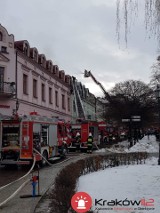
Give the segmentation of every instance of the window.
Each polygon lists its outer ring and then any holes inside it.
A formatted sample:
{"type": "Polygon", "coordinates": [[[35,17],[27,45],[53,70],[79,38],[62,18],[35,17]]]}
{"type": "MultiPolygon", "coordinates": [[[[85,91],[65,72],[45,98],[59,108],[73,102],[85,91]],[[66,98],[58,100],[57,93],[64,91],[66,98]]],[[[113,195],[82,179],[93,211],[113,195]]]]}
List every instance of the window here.
{"type": "Polygon", "coordinates": [[[3,46],[1,48],[1,52],[6,53],[7,51],[7,47],[3,46]]]}
{"type": "Polygon", "coordinates": [[[36,98],[37,98],[37,80],[35,79],[33,79],[33,97],[36,98]]]}
{"type": "Polygon", "coordinates": [[[3,92],[4,88],[4,67],[0,67],[0,92],[3,92]]]}
{"type": "Polygon", "coordinates": [[[76,105],[74,99],[73,101],[73,109],[75,113],[76,111],[76,105]]]}
{"type": "Polygon", "coordinates": [[[66,95],[62,94],[62,109],[65,109],[65,96],[66,95]]]}
{"type": "Polygon", "coordinates": [[[1,67],[0,65],[0,82],[4,82],[4,67],[1,67]]]}
{"type": "Polygon", "coordinates": [[[68,111],[70,111],[70,98],[68,96],[68,111]]]}
{"type": "Polygon", "coordinates": [[[52,104],[53,103],[52,100],[52,89],[53,88],[49,87],[49,103],[52,104]]]}
{"type": "Polygon", "coordinates": [[[38,53],[35,49],[34,52],[34,60],[37,62],[38,53]]]}
{"type": "Polygon", "coordinates": [[[25,94],[29,94],[27,93],[28,91],[28,76],[25,74],[23,74],[23,93],[25,94]]]}
{"type": "Polygon", "coordinates": [[[46,63],[46,59],[44,55],[41,55],[41,63],[40,63],[45,69],[46,63]]]}
{"type": "Polygon", "coordinates": [[[42,83],[42,87],[41,90],[42,88],[41,94],[42,92],[42,101],[46,102],[45,101],[45,84],[42,83]]]}
{"type": "Polygon", "coordinates": [[[57,108],[59,105],[58,92],[59,91],[55,91],[55,104],[57,108]]]}
{"type": "Polygon", "coordinates": [[[4,40],[3,39],[3,35],[1,31],[0,33],[0,41],[4,40]]]}
{"type": "Polygon", "coordinates": [[[24,50],[24,54],[28,56],[28,48],[29,50],[28,44],[25,43],[24,50]]]}

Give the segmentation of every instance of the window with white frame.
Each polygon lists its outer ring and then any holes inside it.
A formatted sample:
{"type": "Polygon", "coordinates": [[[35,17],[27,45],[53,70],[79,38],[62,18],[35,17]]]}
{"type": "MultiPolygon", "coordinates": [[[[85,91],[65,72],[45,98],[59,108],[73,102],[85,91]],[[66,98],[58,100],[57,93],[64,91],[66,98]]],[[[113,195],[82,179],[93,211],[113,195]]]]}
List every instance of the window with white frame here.
{"type": "Polygon", "coordinates": [[[62,109],[65,109],[65,96],[66,95],[62,94],[62,109]]]}
{"type": "Polygon", "coordinates": [[[45,84],[43,82],[42,85],[41,89],[42,91],[41,90],[42,97],[42,101],[45,102],[45,84]]]}
{"type": "Polygon", "coordinates": [[[37,92],[37,79],[33,79],[33,97],[36,98],[38,97],[37,92]]]}
{"type": "Polygon", "coordinates": [[[58,107],[59,106],[59,102],[58,91],[56,89],[55,94],[55,106],[58,107]]]}
{"type": "Polygon", "coordinates": [[[29,95],[28,94],[28,76],[25,74],[23,74],[23,94],[29,95]]]}
{"type": "Polygon", "coordinates": [[[68,111],[70,111],[70,98],[68,96],[68,111]]]}
{"type": "Polygon", "coordinates": [[[52,104],[53,102],[52,93],[52,89],[53,88],[49,87],[49,104],[52,104]]]}

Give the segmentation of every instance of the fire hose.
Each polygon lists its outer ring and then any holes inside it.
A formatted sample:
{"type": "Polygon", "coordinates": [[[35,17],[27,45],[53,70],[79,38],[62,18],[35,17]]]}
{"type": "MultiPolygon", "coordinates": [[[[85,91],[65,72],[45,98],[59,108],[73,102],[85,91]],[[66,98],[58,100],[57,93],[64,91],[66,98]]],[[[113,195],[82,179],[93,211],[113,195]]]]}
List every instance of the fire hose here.
{"type": "Polygon", "coordinates": [[[27,183],[31,180],[29,179],[25,181],[13,194],[4,201],[1,203],[0,202],[0,207],[1,207],[7,203],[14,197],[15,197],[15,196],[27,183]]]}
{"type": "MultiPolygon", "coordinates": [[[[0,207],[1,207],[7,203],[13,198],[14,198],[19,191],[31,180],[29,179],[25,181],[15,192],[4,201],[1,203],[0,202],[0,207]]],[[[18,179],[0,188],[0,190],[1,190],[19,181],[26,177],[26,176],[30,174],[34,167],[36,162],[36,159],[34,155],[34,160],[31,168],[25,175],[18,179]]]]}
{"type": "Polygon", "coordinates": [[[35,156],[34,155],[34,160],[31,168],[25,175],[14,181],[4,186],[0,187],[0,191],[5,188],[19,181],[24,178],[30,174],[34,167],[35,166],[36,160],[35,156]]]}
{"type": "MultiPolygon", "coordinates": [[[[7,203],[13,198],[17,195],[17,194],[30,180],[31,179],[27,179],[15,192],[4,201],[1,203],[0,202],[0,207],[1,207],[7,203]]],[[[25,175],[14,181],[4,186],[0,187],[0,191],[9,186],[21,180],[26,177],[26,176],[30,174],[34,167],[36,162],[36,158],[34,154],[34,160],[31,168],[25,175]]],[[[47,160],[42,154],[35,149],[33,149],[36,153],[40,155],[49,165],[50,166],[51,166],[53,165],[49,162],[47,160]]]]}
{"type": "Polygon", "coordinates": [[[32,149],[38,154],[46,161],[49,166],[52,166],[52,164],[48,161],[47,160],[41,153],[34,148],[32,149]]]}

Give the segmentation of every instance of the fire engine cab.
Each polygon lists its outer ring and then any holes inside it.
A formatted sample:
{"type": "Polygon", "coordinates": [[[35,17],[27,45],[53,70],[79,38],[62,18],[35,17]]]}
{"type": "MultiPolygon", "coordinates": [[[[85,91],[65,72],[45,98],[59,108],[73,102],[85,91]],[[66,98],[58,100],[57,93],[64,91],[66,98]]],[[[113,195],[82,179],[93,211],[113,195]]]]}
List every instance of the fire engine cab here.
{"type": "Polygon", "coordinates": [[[73,150],[77,148],[77,144],[76,137],[77,133],[79,134],[80,138],[80,150],[82,151],[87,149],[87,140],[90,132],[92,134],[94,143],[95,144],[92,144],[97,146],[99,144],[98,137],[98,123],[96,121],[84,120],[77,120],[76,124],[72,124],[71,127],[71,134],[72,138],[71,141],[71,145],[72,146],[68,147],[71,151],[73,148],[73,150]]]}
{"type": "Polygon", "coordinates": [[[118,138],[118,131],[116,127],[103,121],[100,121],[98,124],[99,131],[100,137],[101,144],[102,143],[104,143],[110,145],[117,142],[118,138]]]}
{"type": "Polygon", "coordinates": [[[33,160],[33,154],[36,158],[36,162],[41,162],[42,165],[46,163],[42,156],[47,159],[54,158],[52,157],[60,156],[64,155],[65,151],[64,144],[70,143],[67,134],[67,128],[65,122],[60,121],[60,122],[53,118],[46,118],[48,117],[38,115],[35,111],[26,116],[21,117],[17,116],[18,115],[6,118],[1,118],[0,125],[0,163],[4,165],[11,164],[30,164],[33,160]],[[35,150],[39,152],[35,152],[35,150]]]}

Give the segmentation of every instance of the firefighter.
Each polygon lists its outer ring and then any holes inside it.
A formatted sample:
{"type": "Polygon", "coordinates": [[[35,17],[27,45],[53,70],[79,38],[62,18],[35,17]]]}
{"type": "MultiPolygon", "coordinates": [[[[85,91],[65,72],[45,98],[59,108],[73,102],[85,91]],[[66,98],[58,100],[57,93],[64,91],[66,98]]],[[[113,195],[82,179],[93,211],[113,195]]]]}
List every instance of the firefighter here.
{"type": "Polygon", "coordinates": [[[81,136],[79,132],[77,132],[76,137],[76,151],[80,151],[80,148],[81,136]]]}
{"type": "Polygon", "coordinates": [[[93,141],[93,137],[91,133],[90,132],[87,140],[87,149],[88,147],[87,151],[90,153],[92,153],[93,141]]]}
{"type": "Polygon", "coordinates": [[[67,141],[63,141],[63,150],[64,154],[68,153],[68,146],[66,142],[67,141]]]}

